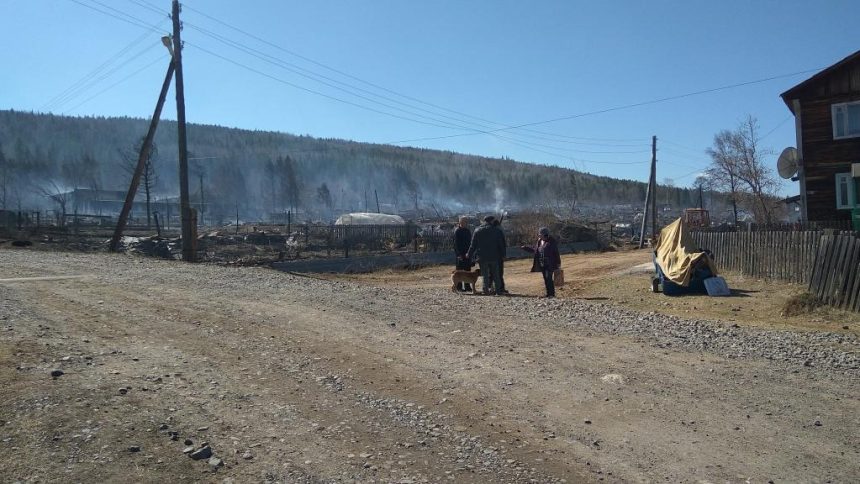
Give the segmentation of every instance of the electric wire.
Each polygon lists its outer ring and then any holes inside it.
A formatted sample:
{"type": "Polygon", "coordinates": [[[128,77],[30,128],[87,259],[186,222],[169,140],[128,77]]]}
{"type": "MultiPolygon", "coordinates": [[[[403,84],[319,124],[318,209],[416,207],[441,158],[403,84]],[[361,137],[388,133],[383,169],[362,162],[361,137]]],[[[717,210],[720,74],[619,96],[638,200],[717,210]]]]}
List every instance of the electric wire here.
{"type": "MultiPolygon", "coordinates": [[[[407,95],[395,91],[362,79],[292,51],[232,25],[207,14],[190,6],[186,6],[187,9],[239,33],[293,56],[320,67],[388,93],[419,103],[487,123],[503,126],[502,130],[514,128],[507,124],[489,120],[451,109],[407,95]]],[[[627,138],[623,139],[613,138],[598,138],[578,137],[534,130],[528,130],[539,134],[564,138],[571,140],[610,141],[639,141],[639,138],[627,138]]],[[[149,2],[141,1],[154,8],[149,2]]]]}
{"type": "Polygon", "coordinates": [[[75,110],[79,107],[104,93],[122,83],[147,69],[153,65],[169,56],[168,54],[164,54],[119,80],[86,99],[73,107],[63,112],[64,115],[75,110]]]}
{"type": "MultiPolygon", "coordinates": [[[[458,123],[464,123],[464,120],[445,115],[438,115],[458,122],[452,123],[445,120],[424,115],[370,98],[334,84],[346,85],[351,89],[355,89],[368,94],[435,115],[439,114],[428,110],[410,105],[385,96],[381,96],[365,89],[354,87],[326,76],[321,76],[306,69],[299,67],[237,42],[198,26],[185,22],[190,27],[206,35],[247,54],[301,76],[375,104],[436,123],[442,123],[453,129],[469,130],[491,134],[487,129],[487,125],[482,125],[478,128],[458,123]]],[[[581,153],[611,153],[622,154],[643,152],[646,150],[630,151],[601,151],[572,149],[532,142],[519,139],[517,141],[536,144],[535,145],[581,153]]],[[[505,138],[501,136],[493,134],[498,138],[505,138]]]]}
{"type": "Polygon", "coordinates": [[[130,15],[126,14],[111,7],[107,7],[108,9],[120,12],[125,16],[122,16],[108,12],[78,0],[68,0],[84,7],[114,18],[141,28],[153,30],[157,30],[156,26],[147,23],[130,15]]]}
{"type": "Polygon", "coordinates": [[[71,102],[83,95],[88,91],[126,66],[144,55],[160,44],[160,40],[147,46],[119,64],[110,69],[91,81],[65,96],[53,104],[51,110],[59,110],[71,102]]]}
{"type": "Polygon", "coordinates": [[[791,114],[765,134],[760,137],[759,141],[764,139],[771,135],[772,134],[789,120],[795,117],[791,114]]]}
{"type": "MultiPolygon", "coordinates": [[[[457,126],[453,126],[449,124],[439,124],[438,120],[431,118],[423,117],[432,121],[428,121],[400,115],[377,109],[373,107],[351,101],[324,93],[323,92],[302,86],[244,64],[235,60],[214,52],[191,42],[185,41],[186,45],[197,49],[208,54],[260,75],[292,87],[320,96],[367,110],[381,114],[409,121],[441,128],[451,129],[474,130],[472,128],[457,126]]],[[[535,143],[518,140],[503,135],[488,132],[490,135],[532,150],[561,157],[565,159],[572,157],[568,154],[563,155],[546,151],[539,148],[535,148],[535,143]]],[[[424,117],[412,113],[413,116],[424,117]]],[[[596,162],[599,163],[610,163],[608,162],[596,162]]],[[[616,154],[620,152],[610,152],[616,154]]]]}
{"type": "Polygon", "coordinates": [[[127,52],[145,40],[151,33],[145,32],[144,34],[136,38],[98,66],[60,93],[56,95],[46,102],[40,109],[42,111],[47,111],[51,109],[53,105],[83,86],[87,82],[107,68],[127,52]]]}
{"type": "MultiPolygon", "coordinates": [[[[292,83],[252,68],[248,66],[219,55],[200,46],[194,46],[202,51],[215,56],[256,73],[298,89],[311,93],[378,113],[428,125],[450,129],[458,129],[472,132],[453,134],[449,135],[391,142],[388,144],[399,144],[409,142],[433,140],[434,139],[443,139],[480,134],[491,134],[512,129],[519,129],[538,125],[579,118],[587,116],[599,114],[680,99],[692,96],[700,95],[749,85],[796,75],[804,74],[820,70],[816,69],[807,70],[739,83],[672,96],[636,103],[619,106],[546,120],[512,126],[508,126],[502,123],[486,120],[422,101],[416,98],[412,98],[376,85],[363,80],[288,50],[254,35],[232,26],[191,7],[187,8],[203,16],[250,37],[309,62],[337,73],[393,94],[427,105],[465,116],[480,120],[486,123],[491,123],[503,126],[502,128],[497,128],[487,131],[463,127],[464,126],[438,124],[436,118],[430,118],[434,122],[427,122],[390,113],[352,102],[292,83]]],[[[93,2],[127,17],[132,20],[129,20],[103,11],[82,3],[77,0],[70,0],[76,3],[127,22],[146,27],[146,24],[138,18],[115,9],[95,0],[93,2]]],[[[533,148],[542,145],[504,137],[496,136],[507,141],[521,146],[527,144],[532,146],[524,146],[534,150],[570,159],[569,156],[556,153],[552,153],[533,148]]],[[[144,4],[148,4],[153,12],[163,13],[147,2],[140,2],[132,0],[133,3],[146,8],[144,4]]],[[[241,50],[241,44],[226,39],[227,43],[233,42],[234,46],[241,50]]],[[[371,100],[367,99],[378,104],[381,104],[393,109],[404,110],[371,100]]],[[[224,37],[210,32],[210,35],[219,40],[218,37],[225,39],[224,37]]],[[[312,73],[312,71],[293,65],[296,68],[312,73]]],[[[345,83],[331,79],[336,82],[342,85],[349,85],[345,83]]],[[[559,136],[554,133],[541,133],[553,136],[559,136]]],[[[247,53],[255,49],[245,48],[247,53]]],[[[204,33],[205,29],[194,27],[204,33]]],[[[416,113],[405,111],[415,117],[416,113]]],[[[567,137],[573,139],[582,139],[584,138],[567,137]]],[[[372,94],[378,97],[384,97],[377,94],[372,94]]],[[[441,116],[453,119],[452,117],[441,115],[441,116]]],[[[313,75],[325,77],[315,73],[313,75]]],[[[354,92],[349,94],[357,96],[354,92]]],[[[432,114],[440,116],[437,112],[432,114]]],[[[639,163],[637,162],[631,162],[628,164],[639,163]]],[[[321,82],[317,78],[315,82],[321,82]]],[[[272,57],[264,54],[263,56],[272,57]]]]}
{"type": "MultiPolygon", "coordinates": [[[[821,71],[821,68],[807,70],[773,76],[755,80],[738,83],[671,96],[645,101],[596,110],[572,115],[565,116],[513,126],[511,129],[523,127],[547,124],[601,114],[661,103],[720,91],[737,88],[778,79],[821,71]]],[[[449,138],[472,135],[463,133],[443,136],[419,138],[395,141],[390,144],[396,144],[449,138]]]]}

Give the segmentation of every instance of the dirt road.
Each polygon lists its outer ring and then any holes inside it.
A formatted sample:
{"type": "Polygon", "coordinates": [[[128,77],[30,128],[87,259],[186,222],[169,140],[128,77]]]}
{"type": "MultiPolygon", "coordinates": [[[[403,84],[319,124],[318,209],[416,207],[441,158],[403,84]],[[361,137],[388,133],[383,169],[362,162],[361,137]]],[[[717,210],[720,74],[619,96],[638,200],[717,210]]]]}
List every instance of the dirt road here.
{"type": "Polygon", "coordinates": [[[851,482],[860,476],[858,371],[845,357],[860,353],[856,340],[833,342],[848,363],[836,370],[753,356],[727,358],[719,353],[673,345],[644,333],[612,333],[605,330],[607,321],[620,327],[646,324],[643,315],[598,304],[527,297],[464,297],[439,287],[367,285],[357,281],[327,281],[253,268],[226,268],[98,254],[69,254],[0,249],[0,473],[4,481],[41,482],[586,482],[668,481],[673,482],[851,482]],[[182,451],[198,452],[205,441],[215,458],[194,460],[182,451]]]}

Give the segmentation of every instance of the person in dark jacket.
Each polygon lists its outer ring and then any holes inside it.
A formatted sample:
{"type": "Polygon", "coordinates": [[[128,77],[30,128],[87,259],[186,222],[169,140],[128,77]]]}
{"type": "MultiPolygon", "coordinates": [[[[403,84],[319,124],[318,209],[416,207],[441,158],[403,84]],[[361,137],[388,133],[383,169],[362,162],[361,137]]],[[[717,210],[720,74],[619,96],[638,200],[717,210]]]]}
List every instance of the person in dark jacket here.
{"type": "Polygon", "coordinates": [[[474,231],[468,253],[469,259],[476,259],[480,267],[483,284],[483,293],[487,295],[491,294],[491,283],[494,288],[502,288],[499,276],[499,262],[505,253],[505,244],[504,237],[500,229],[491,225],[496,218],[490,215],[484,218],[484,222],[474,231]]]}
{"type": "Polygon", "coordinates": [[[501,228],[501,220],[495,219],[492,226],[497,227],[501,234],[504,249],[501,257],[499,260],[499,278],[501,282],[499,286],[496,291],[497,294],[508,294],[508,292],[505,288],[504,273],[504,261],[506,257],[506,251],[507,245],[505,236],[504,232],[501,228]]]}
{"type": "Polygon", "coordinates": [[[556,239],[551,236],[548,228],[544,227],[539,229],[539,237],[534,247],[522,246],[523,250],[534,253],[534,258],[531,272],[541,272],[544,280],[547,298],[555,298],[555,290],[553,278],[554,271],[561,268],[561,260],[556,239]]]}
{"type": "MultiPolygon", "coordinates": [[[[470,246],[472,234],[468,227],[468,217],[459,217],[458,226],[454,233],[454,249],[456,258],[455,267],[458,270],[463,270],[470,271],[473,265],[468,255],[468,251],[470,246]]],[[[459,290],[464,291],[472,291],[471,284],[465,283],[461,283],[459,290]]]]}

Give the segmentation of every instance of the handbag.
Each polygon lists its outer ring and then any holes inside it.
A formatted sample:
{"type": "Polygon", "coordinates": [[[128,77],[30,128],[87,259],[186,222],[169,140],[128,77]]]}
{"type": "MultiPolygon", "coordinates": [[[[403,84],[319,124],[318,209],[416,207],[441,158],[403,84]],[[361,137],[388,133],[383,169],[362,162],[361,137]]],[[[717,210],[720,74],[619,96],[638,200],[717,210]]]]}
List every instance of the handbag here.
{"type": "Polygon", "coordinates": [[[564,273],[563,269],[556,269],[553,273],[553,280],[554,286],[559,287],[563,286],[564,284],[564,273]]]}

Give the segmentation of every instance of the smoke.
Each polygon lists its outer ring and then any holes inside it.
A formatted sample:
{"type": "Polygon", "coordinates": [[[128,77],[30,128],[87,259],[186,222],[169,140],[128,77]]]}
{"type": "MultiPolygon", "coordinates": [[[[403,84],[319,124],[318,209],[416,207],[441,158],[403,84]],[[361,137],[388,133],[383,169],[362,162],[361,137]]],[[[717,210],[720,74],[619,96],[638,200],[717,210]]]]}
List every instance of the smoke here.
{"type": "Polygon", "coordinates": [[[505,192],[499,185],[496,185],[494,192],[495,203],[494,208],[495,212],[500,213],[502,212],[504,204],[505,192]]]}

